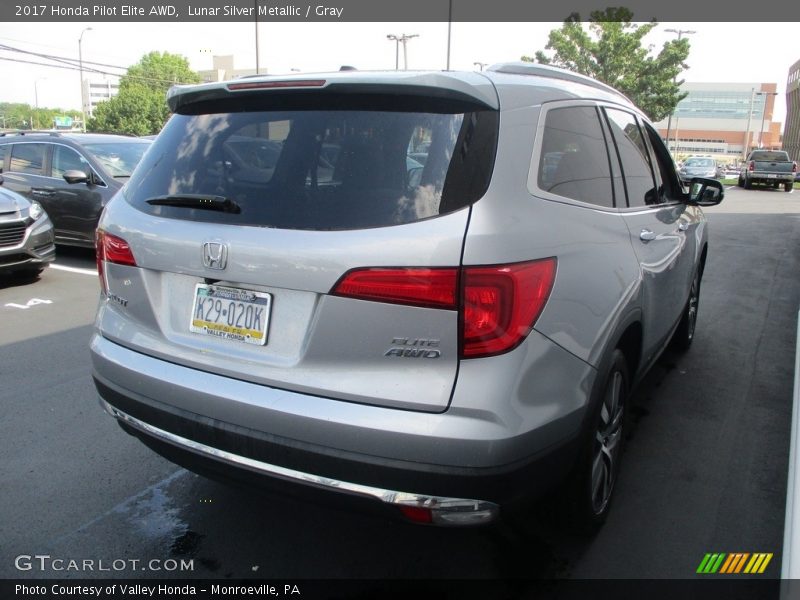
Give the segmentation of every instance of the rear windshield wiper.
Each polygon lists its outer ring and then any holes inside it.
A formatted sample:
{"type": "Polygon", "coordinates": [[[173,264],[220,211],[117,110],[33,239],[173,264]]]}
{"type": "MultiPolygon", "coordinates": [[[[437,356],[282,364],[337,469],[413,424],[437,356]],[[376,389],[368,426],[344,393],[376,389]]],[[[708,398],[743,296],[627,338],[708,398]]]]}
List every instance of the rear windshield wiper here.
{"type": "Polygon", "coordinates": [[[228,198],[222,196],[198,194],[180,194],[178,195],[172,195],[155,197],[145,201],[149,204],[155,206],[169,206],[191,208],[237,214],[241,213],[241,207],[234,201],[228,198]]]}

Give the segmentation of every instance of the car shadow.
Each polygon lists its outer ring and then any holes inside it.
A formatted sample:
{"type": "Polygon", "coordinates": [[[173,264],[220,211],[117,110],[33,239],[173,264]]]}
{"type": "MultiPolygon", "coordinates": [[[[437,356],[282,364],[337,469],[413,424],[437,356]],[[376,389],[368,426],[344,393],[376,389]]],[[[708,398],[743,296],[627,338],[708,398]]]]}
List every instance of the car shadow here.
{"type": "Polygon", "coordinates": [[[37,272],[13,272],[11,273],[0,273],[0,289],[5,289],[24,286],[33,284],[40,280],[41,274],[37,272]]]}

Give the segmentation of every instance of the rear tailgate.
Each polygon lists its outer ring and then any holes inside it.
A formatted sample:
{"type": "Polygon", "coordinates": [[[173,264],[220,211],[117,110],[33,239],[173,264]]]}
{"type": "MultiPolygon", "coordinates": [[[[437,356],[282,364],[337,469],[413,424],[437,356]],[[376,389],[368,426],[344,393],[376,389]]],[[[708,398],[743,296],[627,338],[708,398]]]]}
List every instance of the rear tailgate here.
{"type": "MultiPolygon", "coordinates": [[[[428,99],[417,89],[393,111],[396,100],[386,96],[323,97],[318,101],[303,93],[301,111],[292,110],[292,98],[283,89],[278,102],[265,93],[237,96],[235,111],[224,92],[211,102],[205,94],[202,108],[190,102],[169,122],[122,194],[107,206],[100,227],[105,236],[116,236],[129,246],[135,266],[111,259],[103,262],[107,293],[96,322],[103,336],[131,349],[192,368],[268,386],[354,402],[432,412],[447,408],[458,368],[458,315],[455,305],[436,307],[359,299],[331,293],[349,271],[371,267],[400,270],[411,280],[424,270],[459,267],[470,204],[485,192],[496,145],[497,113],[476,100],[428,99]],[[421,161],[407,157],[417,145],[429,151],[421,161]]],[[[113,259],[113,243],[106,254],[113,259]]]]}

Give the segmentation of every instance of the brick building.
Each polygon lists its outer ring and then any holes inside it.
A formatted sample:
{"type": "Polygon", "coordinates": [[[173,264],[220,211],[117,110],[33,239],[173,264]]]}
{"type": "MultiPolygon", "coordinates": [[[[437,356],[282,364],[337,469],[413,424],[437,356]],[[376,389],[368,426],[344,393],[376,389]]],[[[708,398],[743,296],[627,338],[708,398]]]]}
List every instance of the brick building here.
{"type": "Polygon", "coordinates": [[[792,160],[800,162],[800,59],[790,67],[787,82],[786,100],[787,106],[787,120],[783,136],[783,149],[788,152],[792,160]]]}
{"type": "MultiPolygon", "coordinates": [[[[678,104],[673,115],[669,135],[669,148],[675,156],[691,154],[710,154],[726,160],[744,156],[746,147],[750,149],[760,147],[774,149],[781,149],[781,123],[772,120],[777,92],[777,83],[684,83],[681,89],[689,94],[678,104]]],[[[667,118],[655,124],[663,138],[667,138],[667,118]]]]}

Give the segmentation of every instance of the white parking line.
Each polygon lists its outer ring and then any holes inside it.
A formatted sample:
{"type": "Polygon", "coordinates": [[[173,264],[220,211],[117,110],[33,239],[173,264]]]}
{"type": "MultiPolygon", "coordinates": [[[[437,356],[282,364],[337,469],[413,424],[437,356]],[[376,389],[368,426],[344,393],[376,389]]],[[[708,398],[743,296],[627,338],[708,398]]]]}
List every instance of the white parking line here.
{"type": "Polygon", "coordinates": [[[98,274],[96,269],[88,269],[82,268],[72,267],[56,264],[50,264],[49,268],[59,270],[70,272],[79,273],[87,275],[97,276],[98,274]]]}

